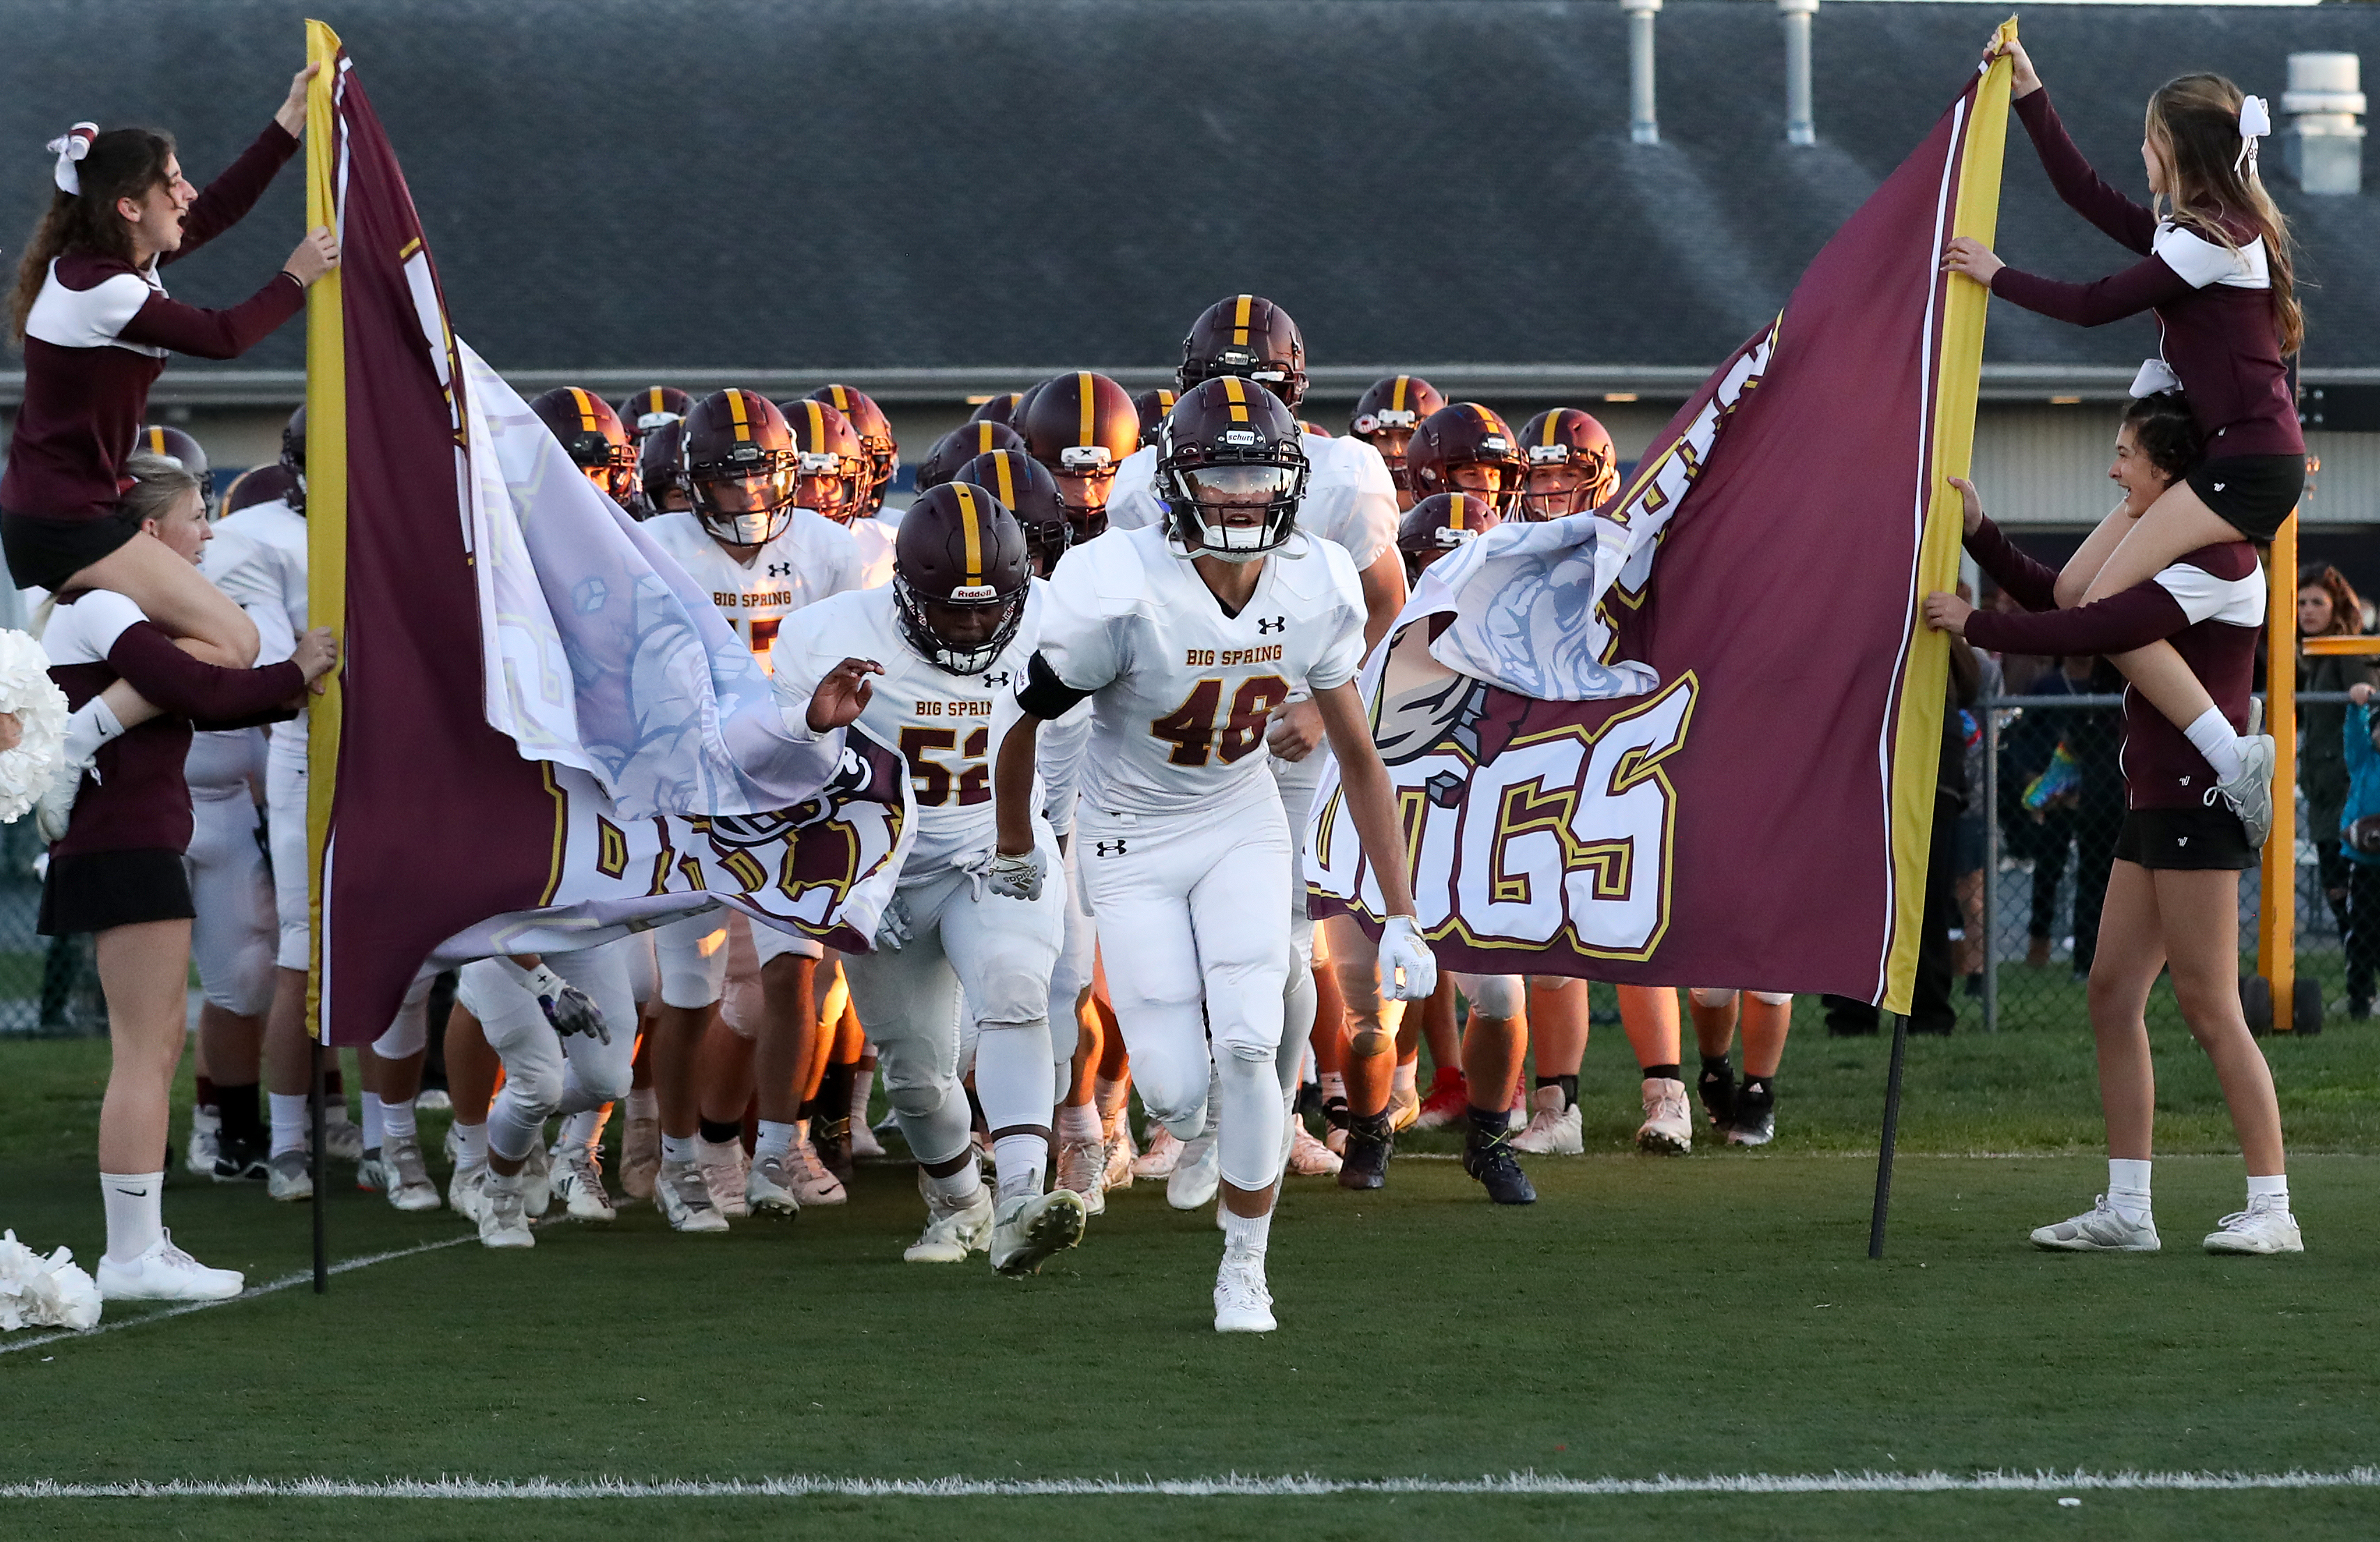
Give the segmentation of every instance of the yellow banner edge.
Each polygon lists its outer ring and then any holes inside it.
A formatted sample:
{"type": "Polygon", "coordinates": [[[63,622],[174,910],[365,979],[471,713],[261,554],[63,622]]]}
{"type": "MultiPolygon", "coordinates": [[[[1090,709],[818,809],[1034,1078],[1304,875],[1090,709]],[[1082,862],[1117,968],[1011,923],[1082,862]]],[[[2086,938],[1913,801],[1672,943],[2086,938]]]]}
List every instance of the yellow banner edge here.
{"type": "MultiPolygon", "coordinates": [[[[1981,285],[1954,280],[1946,285],[1941,346],[1936,360],[1930,493],[1912,608],[1912,633],[1900,683],[1889,797],[1894,902],[1882,1010],[1904,1014],[1910,1010],[1922,931],[1938,767],[1937,755],[1947,710],[1948,640],[1915,613],[1925,593],[1955,588],[1963,526],[1962,501],[1946,479],[1969,476],[1989,291],[1981,285]]],[[[1977,89],[1961,145],[1959,187],[1950,233],[1991,245],[1995,239],[2010,97],[2013,62],[2004,55],[1993,62],[1977,89]]],[[[2013,16],[1995,34],[2003,42],[2018,35],[2013,16]]]]}
{"type": "MultiPolygon", "coordinates": [[[[310,698],[307,817],[310,941],[306,1021],[311,1037],[327,1043],[328,1026],[322,1013],[323,862],[336,788],[346,647],[345,581],[347,488],[346,432],[345,339],[341,274],[334,269],[309,289],[307,310],[307,428],[306,516],[309,528],[309,625],[330,628],[342,644],[342,666],[326,676],[324,693],[310,698]]],[[[306,23],[308,61],[321,67],[308,91],[306,227],[339,229],[335,177],[336,131],[334,97],[342,43],[326,23],[309,18],[306,23]]]]}

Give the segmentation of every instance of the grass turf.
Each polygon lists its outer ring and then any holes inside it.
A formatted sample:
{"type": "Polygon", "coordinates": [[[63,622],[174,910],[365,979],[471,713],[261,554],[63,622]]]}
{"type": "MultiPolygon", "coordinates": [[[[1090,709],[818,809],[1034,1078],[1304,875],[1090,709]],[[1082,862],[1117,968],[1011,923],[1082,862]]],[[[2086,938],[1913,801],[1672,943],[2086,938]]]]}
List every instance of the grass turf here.
{"type": "MultiPolygon", "coordinates": [[[[1114,1196],[1086,1245],[1029,1282],[899,1262],[919,1211],[905,1167],[864,1168],[851,1206],[683,1239],[640,1207],[609,1228],[549,1225],[525,1257],[457,1245],[240,1304],[0,1358],[0,1482],[243,1477],[753,1478],[797,1472],[862,1477],[1473,1476],[1523,1470],[1585,1477],[1878,1470],[2337,1470],[2374,1461],[2380,1409],[2372,1395],[2380,1034],[2339,1026],[2320,1038],[2267,1040],[2296,1153],[2292,1188],[2313,1250],[2301,1259],[2216,1261],[2195,1241],[2241,1189],[2211,1073],[2184,1038],[2162,1036],[2158,1200],[2169,1251],[2155,1257],[2065,1257],[2026,1249],[2024,1230],[2080,1208],[2103,1184],[2087,1040],[2070,1029],[1912,1040],[1890,1256],[1863,1257],[1886,1041],[1804,1036],[1788,1051],[1777,1147],[1662,1161],[1625,1155],[1634,1088],[1619,1033],[1599,1031],[1586,1068],[1587,1159],[1530,1162],[1544,1199],[1528,1211],[1490,1208],[1449,1160],[1401,1160],[1380,1196],[1293,1181],[1274,1235],[1279,1335],[1218,1340],[1206,1320],[1218,1236],[1207,1217],[1171,1212],[1154,1184],[1114,1196]]],[[[8,1500],[0,1531],[26,1536],[249,1536],[362,1524],[388,1536],[574,1536],[654,1524],[673,1535],[823,1529],[876,1536],[1087,1536],[1195,1524],[1202,1535],[2062,1536],[2373,1536],[2380,1492],[2250,1494],[2089,1493],[2071,1510],[2045,1494],[1509,1498],[788,1500],[565,1501],[8,1500]]],[[[87,1042],[0,1048],[0,1223],[94,1262],[101,1240],[88,1160],[105,1051],[87,1042]]],[[[305,1210],[176,1177],[166,1216],[200,1256],[270,1281],[306,1267],[305,1210]]],[[[452,1216],[403,1217],[340,1183],[330,1208],[334,1257],[354,1257],[462,1234],[452,1216]]]]}

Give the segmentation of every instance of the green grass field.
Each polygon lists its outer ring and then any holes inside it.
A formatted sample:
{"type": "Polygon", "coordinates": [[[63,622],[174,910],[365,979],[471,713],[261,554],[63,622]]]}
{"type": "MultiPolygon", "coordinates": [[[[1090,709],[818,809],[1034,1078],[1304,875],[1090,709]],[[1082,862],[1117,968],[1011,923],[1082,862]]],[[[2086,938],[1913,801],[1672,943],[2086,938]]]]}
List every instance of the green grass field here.
{"type": "MultiPolygon", "coordinates": [[[[1661,1160],[1633,1155],[1633,1074],[1618,1032],[1597,1032],[1584,1078],[1589,1157],[1530,1162],[1544,1198],[1524,1211],[1488,1206],[1433,1136],[1412,1141],[1378,1196],[1293,1180],[1271,1253],[1280,1333],[1219,1340],[1207,1321],[1218,1236],[1208,1218],[1167,1209],[1157,1184],[1113,1196],[1083,1247],[1030,1281],[900,1262],[920,1209],[905,1166],[864,1168],[851,1205],[713,1237],[676,1238],[645,1208],[605,1229],[551,1223],[528,1255],[492,1255],[470,1241],[348,1270],[319,1299],[302,1285],[200,1311],[0,1354],[0,1486],[256,1480],[1049,1480],[1699,1478],[1734,1475],[2348,1472],[2380,1460],[2380,1398],[2370,1362],[2380,1332],[2380,1030],[2338,1024],[2318,1039],[2267,1039],[2293,1144],[2293,1194],[2311,1249],[2302,1258],[2217,1262],[2195,1245],[2242,1189],[2212,1075],[2184,1037],[2163,1035],[2158,1210],[2168,1250],[2153,1257],[2041,1256],[2023,1232],[2087,1205],[2104,1179],[2086,1036],[2079,1028],[1912,1040],[1889,1256],[1864,1256],[1888,1040],[1801,1036],[1787,1055],[1776,1147],[1661,1160]]],[[[375,1537],[834,1533],[868,1536],[1202,1536],[2367,1537],[2380,1534],[2380,1488],[2301,1489],[1741,1493],[810,1496],[608,1499],[0,1498],[0,1536],[261,1536],[368,1530],[375,1537]]],[[[103,1241],[90,1161],[105,1050],[87,1041],[0,1045],[0,1224],[94,1264],[103,1241]]],[[[166,1220],[198,1254],[264,1283],[300,1275],[310,1257],[306,1210],[176,1176],[166,1220]]],[[[399,1216],[334,1174],[333,1257],[359,1259],[465,1236],[452,1215],[399,1216]]]]}

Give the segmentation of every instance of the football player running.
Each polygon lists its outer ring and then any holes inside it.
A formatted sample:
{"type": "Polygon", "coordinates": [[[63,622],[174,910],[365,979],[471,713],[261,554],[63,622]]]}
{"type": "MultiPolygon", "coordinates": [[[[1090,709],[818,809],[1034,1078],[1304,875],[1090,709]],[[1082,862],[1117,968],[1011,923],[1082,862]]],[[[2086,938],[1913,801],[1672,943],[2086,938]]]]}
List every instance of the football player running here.
{"type": "Polygon", "coordinates": [[[1619,490],[1616,449],[1605,426],[1590,414],[1575,407],[1557,407],[1538,413],[1526,423],[1519,438],[1526,460],[1519,518],[1538,522],[1592,511],[1619,490]]]}
{"type": "Polygon", "coordinates": [[[861,588],[879,588],[891,580],[892,528],[864,517],[874,509],[874,461],[857,429],[830,402],[816,395],[779,403],[795,437],[797,456],[795,503],[847,531],[852,537],[861,558],[861,588]]]}
{"type": "Polygon", "coordinates": [[[594,486],[625,511],[631,511],[638,496],[637,442],[610,403],[581,387],[561,387],[543,393],[529,403],[530,409],[548,427],[572,460],[594,486]]]}
{"type": "Polygon", "coordinates": [[[1297,846],[1259,751],[1275,711],[1297,691],[1308,692],[1340,761],[1348,809],[1380,880],[1389,917],[1378,952],[1388,990],[1400,997],[1429,994],[1437,968],[1414,917],[1402,838],[1354,679],[1363,655],[1365,610],[1356,570],[1342,546],[1300,535],[1295,522],[1309,467],[1295,421],[1281,400],[1234,374],[1187,390],[1166,422],[1156,459],[1165,495],[1163,522],[1106,536],[1067,554],[1051,580],[1017,702],[1024,714],[1001,740],[994,773],[1000,834],[990,887],[1021,899],[1041,894],[1049,864],[1038,825],[1037,747],[1039,727],[1089,698],[1093,723],[1076,820],[1087,900],[1094,915],[1135,1079],[1150,1114],[1185,1141],[1217,1135],[1226,1248],[1213,1295],[1218,1331],[1270,1331],[1276,1325],[1264,1270],[1269,1222],[1287,1147],[1287,1108],[1305,1047],[1289,1033],[1284,996],[1297,960],[1279,919],[1297,846]]]}
{"type": "Polygon", "coordinates": [[[1418,376],[1401,374],[1377,381],[1359,400],[1350,419],[1350,434],[1369,443],[1380,456],[1397,488],[1400,511],[1411,511],[1418,500],[1405,471],[1405,451],[1415,431],[1424,419],[1446,405],[1444,397],[1431,383],[1418,376]]]}
{"type": "Polygon", "coordinates": [[[1108,528],[1107,504],[1119,467],[1139,448],[1141,420],[1132,397],[1111,378],[1087,370],[1052,377],[1030,390],[1012,424],[1024,436],[1027,453],[1051,474],[1073,527],[1075,541],[1089,540],[1108,528]]]}
{"type": "MultiPolygon", "coordinates": [[[[795,616],[782,636],[776,686],[790,730],[811,734],[810,687],[851,652],[882,666],[857,720],[876,738],[899,747],[910,768],[919,830],[871,953],[844,960],[851,998],[878,1052],[888,1099],[921,1171],[929,1223],[905,1256],[912,1262],[956,1263],[988,1245],[993,1269],[1011,1276],[1036,1272],[1047,1257],[1080,1240],[1087,1215],[1082,1196],[1063,1187],[1044,1193],[1051,1135],[1050,982],[1062,942],[1063,895],[1053,883],[1026,895],[988,887],[996,833],[990,753],[995,721],[1015,716],[1007,684],[1023,672],[1033,643],[1026,619],[1034,587],[1023,528],[1012,514],[978,486],[960,481],[921,494],[901,520],[892,586],[836,596],[795,616]],[[961,1000],[975,1026],[974,1084],[990,1130],[998,1192],[986,1193],[976,1160],[968,1102],[960,1085],[961,1000]]],[[[1034,858],[1045,868],[1057,862],[1056,842],[1038,799],[1027,820],[1034,858]]]]}

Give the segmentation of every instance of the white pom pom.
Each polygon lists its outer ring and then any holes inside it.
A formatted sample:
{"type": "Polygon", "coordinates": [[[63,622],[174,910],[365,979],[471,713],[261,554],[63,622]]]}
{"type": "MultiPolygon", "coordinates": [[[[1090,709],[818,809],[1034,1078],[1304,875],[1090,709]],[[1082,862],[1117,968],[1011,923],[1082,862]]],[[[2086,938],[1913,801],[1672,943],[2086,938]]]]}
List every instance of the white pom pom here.
{"type": "Polygon", "coordinates": [[[48,659],[40,644],[23,632],[0,629],[0,711],[15,715],[21,734],[17,747],[0,753],[0,824],[13,822],[32,807],[63,763],[63,741],[67,710],[65,696],[48,675],[48,659]]]}
{"type": "Polygon", "coordinates": [[[9,1231],[0,1234],[0,1330],[13,1330],[30,1326],[54,1326],[83,1331],[98,1324],[103,1302],[91,1275],[73,1264],[70,1249],[61,1246],[45,1258],[33,1253],[9,1231]]]}

